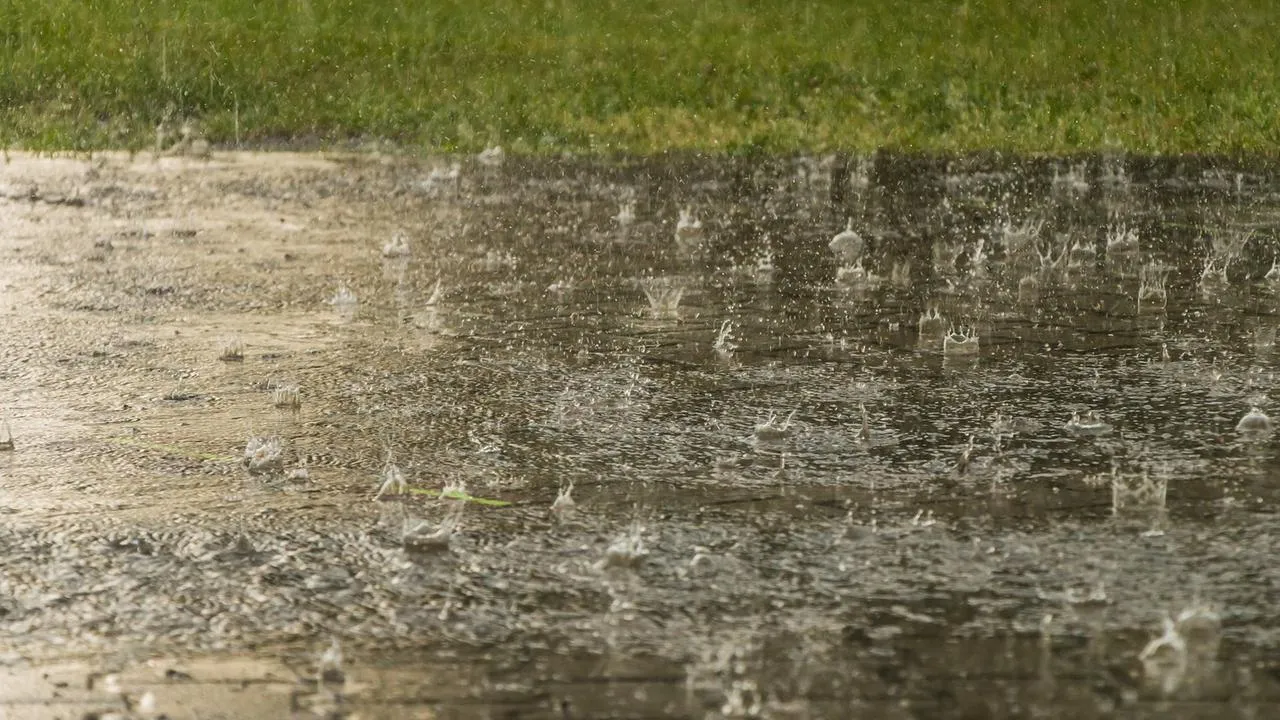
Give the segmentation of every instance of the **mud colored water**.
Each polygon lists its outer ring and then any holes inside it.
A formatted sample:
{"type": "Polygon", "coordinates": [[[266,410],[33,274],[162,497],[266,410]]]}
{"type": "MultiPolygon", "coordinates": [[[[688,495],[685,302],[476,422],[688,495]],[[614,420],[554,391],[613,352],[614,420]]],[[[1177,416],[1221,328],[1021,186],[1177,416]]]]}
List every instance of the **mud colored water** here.
{"type": "Polygon", "coordinates": [[[1280,709],[1278,446],[1268,430],[1236,426],[1252,407],[1273,412],[1279,298],[1267,274],[1280,243],[1280,177],[1275,166],[1117,157],[1052,160],[857,158],[587,163],[571,161],[442,164],[366,157],[229,154],[208,159],[101,156],[86,160],[12,156],[0,169],[0,443],[10,431],[14,448],[0,453],[0,716],[335,717],[1270,717],[1280,709]],[[280,458],[250,474],[243,458],[250,438],[279,440],[280,458]],[[374,498],[389,461],[401,470],[410,492],[374,498]],[[336,637],[343,660],[321,657],[336,637]]]}

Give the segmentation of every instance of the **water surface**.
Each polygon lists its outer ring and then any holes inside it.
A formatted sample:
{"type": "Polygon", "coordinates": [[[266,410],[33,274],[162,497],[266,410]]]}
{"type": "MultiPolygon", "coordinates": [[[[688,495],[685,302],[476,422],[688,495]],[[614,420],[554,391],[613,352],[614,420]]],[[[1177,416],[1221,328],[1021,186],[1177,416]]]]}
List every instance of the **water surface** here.
{"type": "Polygon", "coordinates": [[[891,156],[734,160],[462,162],[455,180],[444,163],[247,153],[205,160],[104,157],[88,161],[17,156],[1,170],[0,403],[16,448],[1,452],[0,708],[34,717],[134,707],[151,691],[157,712],[184,718],[234,711],[198,691],[232,682],[264,712],[459,717],[1104,717],[1264,717],[1277,708],[1276,444],[1271,434],[1235,430],[1250,407],[1272,411],[1279,285],[1266,278],[1276,252],[1280,187],[1273,165],[1189,158],[935,159],[891,156]],[[1167,663],[1139,659],[1167,615],[1216,617],[1167,663]],[[279,469],[250,475],[240,461],[250,437],[280,439],[279,469]],[[448,547],[404,546],[405,519],[430,531],[461,512],[448,547]],[[317,663],[333,637],[342,645],[344,682],[316,682],[317,663]],[[400,468],[414,495],[373,499],[388,461],[400,468]],[[950,329],[978,337],[974,354],[943,349],[950,329]],[[839,255],[827,246],[849,224],[860,251],[839,255]],[[300,408],[273,407],[273,390],[297,385],[300,408]],[[677,218],[687,206],[702,226],[677,238],[677,218]],[[550,512],[558,493],[572,485],[573,512],[550,512]],[[461,483],[474,503],[439,498],[440,489],[461,483]],[[219,359],[236,342],[244,359],[219,359]]]}

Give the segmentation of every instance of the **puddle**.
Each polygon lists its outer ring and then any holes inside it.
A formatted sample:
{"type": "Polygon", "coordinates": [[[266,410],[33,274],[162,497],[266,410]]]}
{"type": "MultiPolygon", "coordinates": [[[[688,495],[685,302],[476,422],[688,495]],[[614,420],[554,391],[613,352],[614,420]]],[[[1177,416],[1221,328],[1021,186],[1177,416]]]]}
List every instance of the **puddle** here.
{"type": "Polygon", "coordinates": [[[121,713],[144,717],[361,716],[682,717],[963,716],[1265,714],[1279,702],[1273,520],[1280,479],[1274,437],[1258,419],[1236,430],[1252,407],[1273,415],[1280,298],[1269,272],[1280,245],[1277,167],[1186,158],[1091,157],[1071,163],[903,158],[812,160],[463,163],[458,180],[424,161],[244,152],[207,161],[102,155],[86,161],[13,155],[1,169],[0,410],[15,447],[0,451],[0,708],[15,718],[121,713]],[[1207,620],[1157,648],[1164,618],[1200,608],[1207,620]],[[315,683],[329,638],[341,639],[343,682],[315,683]],[[408,492],[374,499],[389,461],[403,472],[408,492]],[[245,470],[249,443],[282,451],[264,473],[245,470]],[[549,510],[572,483],[572,507],[549,510]]]}

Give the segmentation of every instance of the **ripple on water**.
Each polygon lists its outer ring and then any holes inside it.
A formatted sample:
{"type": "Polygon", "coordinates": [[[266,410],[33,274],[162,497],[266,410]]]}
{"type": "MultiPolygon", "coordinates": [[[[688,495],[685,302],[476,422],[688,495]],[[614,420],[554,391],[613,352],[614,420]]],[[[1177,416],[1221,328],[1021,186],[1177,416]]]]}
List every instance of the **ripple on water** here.
{"type": "MultiPolygon", "coordinates": [[[[14,262],[3,287],[8,338],[0,353],[0,416],[11,425],[15,449],[1,452],[0,656],[120,658],[123,647],[199,658],[177,669],[211,692],[222,676],[263,683],[245,695],[331,711],[335,696],[313,681],[322,649],[341,638],[346,711],[426,706],[539,708],[582,717],[610,714],[623,702],[648,715],[891,714],[906,706],[933,716],[1109,707],[1128,700],[1268,702],[1280,694],[1271,677],[1234,671],[1273,655],[1277,642],[1266,581],[1277,549],[1266,519],[1278,498],[1274,444],[1245,413],[1268,407],[1277,361],[1265,351],[1266,259],[1245,239],[1208,297],[1201,282],[1202,233],[1274,216],[1274,194],[1188,199],[1201,160],[1120,158],[1061,167],[979,157],[948,168],[921,158],[504,163],[499,168],[464,159],[435,173],[408,160],[369,164],[244,155],[202,166],[105,159],[94,181],[56,173],[29,157],[4,166],[4,183],[84,184],[84,197],[116,197],[133,222],[103,204],[16,203],[0,251],[14,262]],[[1209,603],[1223,618],[1216,655],[1171,681],[1140,678],[1139,657],[1167,614],[1209,603]],[[279,438],[280,467],[251,475],[241,462],[250,438],[279,438]],[[674,224],[687,204],[704,223],[695,253],[679,251],[674,224]],[[836,257],[827,244],[852,217],[858,257],[836,257]],[[977,353],[943,340],[951,322],[981,338],[977,353]],[[406,486],[374,502],[391,457],[406,486]],[[768,281],[740,268],[768,255],[768,281]],[[430,553],[414,540],[450,532],[430,553]],[[84,232],[110,240],[92,252],[84,232]],[[465,483],[466,499],[438,496],[465,483]]],[[[202,702],[136,662],[111,660],[68,671],[117,670],[125,693],[195,707],[202,702]]],[[[83,700],[114,708],[120,694],[83,700]]]]}

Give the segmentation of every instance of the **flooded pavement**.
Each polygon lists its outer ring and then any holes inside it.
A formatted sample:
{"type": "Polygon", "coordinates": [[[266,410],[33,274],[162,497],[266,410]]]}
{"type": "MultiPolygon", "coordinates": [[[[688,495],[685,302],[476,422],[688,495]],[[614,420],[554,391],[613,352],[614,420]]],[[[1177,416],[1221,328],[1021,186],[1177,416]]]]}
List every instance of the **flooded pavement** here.
{"type": "Polygon", "coordinates": [[[1280,167],[1189,158],[935,159],[904,157],[744,160],[427,162],[393,158],[244,153],[200,158],[109,155],[80,160],[10,156],[0,185],[0,717],[775,717],[1272,717],[1280,708],[1277,440],[1271,431],[1280,321],[1280,167]]]}

